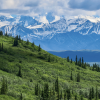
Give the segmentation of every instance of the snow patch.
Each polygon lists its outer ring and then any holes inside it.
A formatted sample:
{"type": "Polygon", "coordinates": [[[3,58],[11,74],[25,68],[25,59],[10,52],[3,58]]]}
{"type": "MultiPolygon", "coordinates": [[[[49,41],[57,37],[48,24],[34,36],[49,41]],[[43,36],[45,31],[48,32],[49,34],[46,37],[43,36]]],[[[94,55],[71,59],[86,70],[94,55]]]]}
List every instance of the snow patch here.
{"type": "Polygon", "coordinates": [[[68,30],[69,32],[77,28],[77,25],[70,25],[69,27],[68,25],[68,30]]]}
{"type": "Polygon", "coordinates": [[[40,25],[32,26],[31,25],[26,28],[33,29],[38,28],[42,28],[43,24],[40,25]]]}

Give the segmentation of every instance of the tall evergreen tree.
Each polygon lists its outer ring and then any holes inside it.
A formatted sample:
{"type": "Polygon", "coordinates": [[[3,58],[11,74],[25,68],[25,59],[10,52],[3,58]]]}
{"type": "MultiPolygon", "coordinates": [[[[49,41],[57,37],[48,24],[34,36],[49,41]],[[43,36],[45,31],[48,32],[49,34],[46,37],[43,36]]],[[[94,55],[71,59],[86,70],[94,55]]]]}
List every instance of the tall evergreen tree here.
{"type": "Polygon", "coordinates": [[[34,41],[32,44],[32,47],[34,47],[35,43],[34,45],[34,41]]]}
{"type": "Polygon", "coordinates": [[[59,100],[59,87],[58,76],[55,82],[55,90],[57,93],[57,100],[59,100]]]}
{"type": "Polygon", "coordinates": [[[45,83],[44,88],[44,100],[48,100],[49,96],[49,87],[48,83],[45,83]]]}
{"type": "Polygon", "coordinates": [[[83,57],[82,56],[82,66],[84,63],[83,57]]]}
{"type": "Polygon", "coordinates": [[[17,75],[17,76],[22,77],[21,66],[19,66],[19,71],[17,75]]]}
{"type": "Polygon", "coordinates": [[[0,30],[0,36],[4,35],[3,34],[2,30],[1,32],[0,30]]]}
{"type": "Polygon", "coordinates": [[[4,76],[3,79],[1,89],[1,94],[7,94],[8,88],[7,84],[7,80],[4,79],[4,76]]]}
{"type": "Polygon", "coordinates": [[[92,92],[90,88],[89,96],[89,100],[92,100],[92,92]]]}
{"type": "Polygon", "coordinates": [[[86,70],[86,63],[85,61],[84,67],[86,70]]]}
{"type": "Polygon", "coordinates": [[[69,62],[69,55],[67,58],[67,62],[69,62]]]}
{"type": "Polygon", "coordinates": [[[20,99],[21,100],[23,100],[23,97],[21,92],[20,99]]]}
{"type": "Polygon", "coordinates": [[[92,86],[92,98],[94,98],[94,88],[92,86]]]}
{"type": "Polygon", "coordinates": [[[83,95],[81,95],[80,100],[83,100],[83,95]]]}
{"type": "Polygon", "coordinates": [[[3,52],[4,47],[2,42],[2,46],[1,49],[3,52]]]}
{"type": "Polygon", "coordinates": [[[41,48],[39,43],[38,51],[41,51],[41,48]]]}
{"type": "Polygon", "coordinates": [[[79,60],[79,65],[81,68],[81,57],[79,60]]]}
{"type": "Polygon", "coordinates": [[[77,54],[76,56],[76,66],[77,64],[77,54]]]}
{"type": "Polygon", "coordinates": [[[71,62],[72,64],[72,60],[71,58],[71,62]]]}
{"type": "Polygon", "coordinates": [[[67,91],[67,100],[71,99],[71,93],[69,88],[67,91]]]}
{"type": "Polygon", "coordinates": [[[96,85],[96,93],[95,94],[96,100],[98,100],[98,89],[96,85]]]}
{"type": "Polygon", "coordinates": [[[38,82],[35,86],[35,95],[37,95],[38,97],[39,93],[39,89],[38,82]]]}
{"type": "Polygon", "coordinates": [[[28,38],[26,44],[29,45],[29,41],[28,38]]]}
{"type": "Polygon", "coordinates": [[[75,100],[79,100],[77,98],[77,93],[75,96],[75,100]]]}
{"type": "Polygon", "coordinates": [[[70,79],[73,80],[72,72],[71,70],[71,75],[70,79]]]}
{"type": "Polygon", "coordinates": [[[0,51],[2,51],[1,42],[0,44],[0,51]]]}
{"type": "Polygon", "coordinates": [[[77,82],[80,82],[80,74],[78,72],[77,77],[77,82]]]}

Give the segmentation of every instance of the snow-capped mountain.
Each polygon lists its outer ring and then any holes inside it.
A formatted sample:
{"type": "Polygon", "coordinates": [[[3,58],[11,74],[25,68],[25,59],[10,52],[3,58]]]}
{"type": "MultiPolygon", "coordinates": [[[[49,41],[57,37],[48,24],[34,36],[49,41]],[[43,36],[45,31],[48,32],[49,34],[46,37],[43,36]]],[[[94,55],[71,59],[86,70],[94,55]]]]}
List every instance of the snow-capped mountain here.
{"type": "Polygon", "coordinates": [[[0,16],[0,30],[2,30],[5,34],[6,30],[8,34],[11,33],[12,35],[13,36],[20,35],[23,40],[25,40],[29,39],[30,42],[33,42],[33,40],[35,44],[38,45],[40,44],[43,49],[46,50],[78,50],[82,49],[99,50],[100,48],[100,23],[99,21],[95,22],[93,22],[85,18],[76,18],[65,20],[67,19],[62,18],[59,20],[55,22],[52,22],[44,24],[44,23],[38,21],[38,20],[31,18],[33,17],[27,16],[20,16],[15,18],[9,17],[9,18],[4,16],[0,16]]]}

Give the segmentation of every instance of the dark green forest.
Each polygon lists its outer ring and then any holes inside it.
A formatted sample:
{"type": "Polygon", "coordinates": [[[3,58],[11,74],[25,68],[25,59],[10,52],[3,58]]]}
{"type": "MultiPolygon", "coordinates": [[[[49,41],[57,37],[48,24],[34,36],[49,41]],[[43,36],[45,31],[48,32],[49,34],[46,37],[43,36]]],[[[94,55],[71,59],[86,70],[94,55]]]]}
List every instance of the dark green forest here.
{"type": "Polygon", "coordinates": [[[100,98],[100,68],[96,63],[92,66],[91,66],[85,62],[83,57],[79,59],[78,59],[76,54],[75,61],[74,61],[68,57],[64,58],[59,57],[51,54],[41,48],[41,44],[38,45],[40,46],[36,46],[34,42],[32,44],[27,38],[27,41],[23,41],[20,36],[13,37],[7,34],[7,31],[4,35],[2,31],[0,33],[0,100],[99,100],[100,98]]]}

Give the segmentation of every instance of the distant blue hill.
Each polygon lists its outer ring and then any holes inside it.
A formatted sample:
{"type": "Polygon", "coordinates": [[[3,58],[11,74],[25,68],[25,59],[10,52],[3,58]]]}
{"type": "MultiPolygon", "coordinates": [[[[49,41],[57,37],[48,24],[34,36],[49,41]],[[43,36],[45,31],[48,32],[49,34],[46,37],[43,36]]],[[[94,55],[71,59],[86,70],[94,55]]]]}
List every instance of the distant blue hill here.
{"type": "Polygon", "coordinates": [[[100,51],[98,50],[99,51],[94,50],[96,51],[90,50],[82,50],[78,51],[79,50],[75,51],[47,51],[52,54],[63,58],[67,58],[68,55],[70,60],[71,59],[71,57],[74,62],[77,54],[77,56],[78,60],[81,56],[81,59],[83,56],[84,62],[100,62],[100,51]]]}

